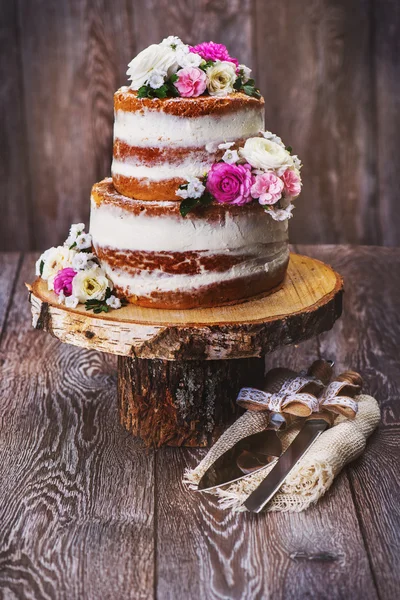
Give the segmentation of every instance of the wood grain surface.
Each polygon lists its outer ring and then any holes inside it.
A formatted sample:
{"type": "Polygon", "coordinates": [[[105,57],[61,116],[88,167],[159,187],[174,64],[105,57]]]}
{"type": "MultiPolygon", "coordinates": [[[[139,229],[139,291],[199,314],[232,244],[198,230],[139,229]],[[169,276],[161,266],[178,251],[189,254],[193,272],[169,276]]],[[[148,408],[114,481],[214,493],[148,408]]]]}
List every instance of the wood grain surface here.
{"type": "Polygon", "coordinates": [[[205,450],[164,448],[154,453],[145,450],[119,426],[116,405],[116,365],[114,357],[62,344],[40,331],[32,330],[24,283],[33,273],[34,257],[26,257],[19,271],[18,255],[3,255],[0,264],[1,314],[5,323],[0,348],[1,376],[0,469],[0,593],[6,600],[24,598],[43,599],[153,598],[166,599],[263,598],[397,599],[400,582],[399,544],[400,534],[398,464],[400,366],[398,361],[399,329],[400,250],[327,246],[295,248],[327,262],[344,275],[346,286],[344,314],[332,331],[298,345],[283,348],[267,357],[267,368],[283,364],[295,369],[305,368],[316,356],[335,359],[338,371],[348,366],[361,371],[368,391],[376,396],[382,408],[382,424],[369,440],[365,454],[344,470],[326,496],[314,507],[301,514],[234,515],[219,508],[214,499],[186,491],[181,482],[184,467],[197,464],[205,450]]]}
{"type": "MultiPolygon", "coordinates": [[[[24,280],[33,272],[34,257],[25,260],[18,278],[0,348],[2,361],[0,388],[1,405],[0,470],[0,597],[7,599],[83,599],[148,598],[154,579],[154,455],[146,451],[119,426],[116,402],[116,360],[106,355],[61,344],[50,336],[38,335],[31,327],[24,280]]],[[[2,284],[7,275],[1,270],[2,284]]]]}
{"type": "Polygon", "coordinates": [[[166,0],[79,0],[19,0],[15,2],[3,0],[0,30],[1,60],[0,100],[5,118],[0,133],[0,158],[4,212],[0,224],[0,249],[44,249],[63,240],[72,221],[88,221],[90,187],[110,173],[114,90],[126,82],[126,65],[138,51],[172,33],[192,43],[211,39],[226,43],[233,54],[252,68],[266,100],[266,127],[276,131],[304,159],[304,189],[291,224],[291,241],[298,243],[337,243],[400,244],[400,224],[396,201],[400,174],[397,144],[399,133],[399,48],[400,10],[398,0],[285,0],[177,0],[173,3],[166,0]]]}
{"type": "Polygon", "coordinates": [[[56,294],[48,290],[46,282],[39,279],[29,286],[34,328],[46,330],[62,341],[111,353],[139,358],[158,358],[166,360],[216,360],[238,358],[260,357],[284,344],[298,343],[332,327],[342,310],[343,281],[340,275],[323,263],[292,252],[284,283],[275,293],[240,304],[212,308],[185,310],[164,310],[139,307],[131,304],[116,311],[98,315],[86,310],[83,304],[73,309],[60,305],[56,294]]]}

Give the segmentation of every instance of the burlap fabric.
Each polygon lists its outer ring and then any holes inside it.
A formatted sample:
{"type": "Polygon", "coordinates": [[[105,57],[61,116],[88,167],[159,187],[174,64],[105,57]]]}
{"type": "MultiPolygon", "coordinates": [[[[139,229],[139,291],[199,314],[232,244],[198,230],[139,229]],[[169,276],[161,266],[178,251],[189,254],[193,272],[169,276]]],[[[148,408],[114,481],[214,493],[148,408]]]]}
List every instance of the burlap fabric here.
{"type": "MultiPolygon", "coordinates": [[[[361,395],[356,398],[359,404],[359,409],[356,417],[352,422],[341,416],[337,418],[334,426],[322,434],[303,457],[274,498],[267,506],[266,511],[285,511],[300,512],[319,500],[331,486],[335,477],[347,463],[358,457],[364,451],[367,439],[379,423],[380,417],[379,406],[375,399],[367,395],[361,395]]],[[[196,468],[185,473],[184,482],[194,489],[209,466],[220,456],[242,438],[260,431],[266,426],[268,418],[266,413],[248,412],[244,414],[223,434],[196,468]]],[[[258,472],[226,487],[207,492],[219,496],[219,503],[222,508],[230,508],[236,511],[246,511],[243,503],[249,495],[259,484],[273,467],[273,462],[258,472]]],[[[302,425],[295,425],[279,434],[284,451],[297,434],[302,425]]]]}

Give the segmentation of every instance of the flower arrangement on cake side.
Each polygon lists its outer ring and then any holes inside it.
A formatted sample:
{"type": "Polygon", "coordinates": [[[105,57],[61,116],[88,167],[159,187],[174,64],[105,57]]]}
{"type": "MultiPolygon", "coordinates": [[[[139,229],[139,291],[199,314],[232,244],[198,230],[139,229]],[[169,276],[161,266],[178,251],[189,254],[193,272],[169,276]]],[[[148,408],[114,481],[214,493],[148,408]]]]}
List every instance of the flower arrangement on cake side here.
{"type": "Polygon", "coordinates": [[[260,93],[251,77],[251,71],[246,65],[240,64],[236,58],[231,57],[226,47],[222,44],[207,42],[192,46],[185,44],[177,36],[169,36],[160,43],[151,45],[143,50],[129,63],[127,74],[131,81],[130,88],[137,91],[139,98],[196,97],[203,95],[224,96],[236,92],[240,92],[260,99],[260,93]]]}
{"type": "Polygon", "coordinates": [[[58,297],[58,302],[69,308],[76,308],[79,303],[85,304],[86,310],[91,310],[95,313],[107,312],[111,309],[117,309],[127,304],[126,298],[118,298],[113,292],[113,285],[102,268],[101,268],[95,255],[92,251],[92,239],[90,234],[85,232],[85,226],[82,222],[71,225],[68,237],[62,246],[50,248],[44,252],[36,262],[36,275],[47,282],[48,289],[55,292],[58,297]]]}
{"type": "Polygon", "coordinates": [[[260,132],[259,136],[248,138],[241,147],[234,142],[221,143],[216,147],[224,152],[220,160],[213,164],[207,174],[200,178],[191,178],[176,191],[177,195],[183,199],[180,206],[180,211],[183,217],[197,207],[207,205],[213,202],[234,205],[244,205],[257,200],[274,220],[282,221],[290,218],[294,207],[292,202],[300,194],[302,185],[300,173],[301,162],[297,155],[293,155],[291,147],[285,147],[280,137],[268,132],[260,132]]]}

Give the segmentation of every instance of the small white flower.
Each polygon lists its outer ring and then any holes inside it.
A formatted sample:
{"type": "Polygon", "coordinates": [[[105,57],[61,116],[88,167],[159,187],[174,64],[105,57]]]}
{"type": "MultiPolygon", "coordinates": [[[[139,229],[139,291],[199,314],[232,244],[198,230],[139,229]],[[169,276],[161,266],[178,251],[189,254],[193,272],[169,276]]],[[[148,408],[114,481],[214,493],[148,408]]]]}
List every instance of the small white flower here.
{"type": "Polygon", "coordinates": [[[69,234],[67,238],[64,243],[65,246],[70,247],[75,243],[76,239],[80,234],[84,232],[85,227],[85,223],[79,223],[75,224],[72,224],[70,227],[69,234]]]}
{"type": "Polygon", "coordinates": [[[178,49],[176,53],[177,62],[179,66],[183,68],[188,67],[199,67],[202,62],[203,62],[203,58],[198,54],[189,51],[188,47],[183,46],[178,49]]]}
{"type": "Polygon", "coordinates": [[[111,295],[106,301],[106,303],[109,307],[114,309],[118,309],[121,307],[121,303],[120,299],[115,296],[116,295],[111,295]]]}
{"type": "Polygon", "coordinates": [[[245,65],[244,64],[240,64],[239,67],[239,72],[241,76],[243,83],[246,83],[251,77],[251,69],[245,65]]]}
{"type": "Polygon", "coordinates": [[[236,163],[239,159],[239,156],[237,151],[228,149],[228,151],[227,149],[222,157],[222,159],[225,163],[232,164],[236,163]]]}
{"type": "Polygon", "coordinates": [[[173,49],[177,49],[182,46],[186,46],[178,36],[167,36],[169,37],[163,39],[160,43],[159,45],[163,47],[170,47],[173,49]]]}
{"type": "Polygon", "coordinates": [[[100,267],[96,266],[91,269],[80,271],[76,274],[72,281],[72,290],[73,294],[82,304],[88,300],[104,300],[107,288],[112,288],[112,284],[108,279],[104,271],[100,267]]]}
{"type": "Polygon", "coordinates": [[[233,86],[237,78],[235,65],[233,63],[226,61],[216,61],[214,65],[209,67],[206,71],[207,79],[207,87],[208,91],[211,96],[226,96],[233,92],[233,86]]]}
{"type": "Polygon", "coordinates": [[[78,298],[75,296],[72,295],[65,298],[65,306],[69,308],[76,308],[79,302],[78,298]]]}
{"type": "Polygon", "coordinates": [[[66,298],[63,291],[61,290],[58,296],[58,302],[59,304],[63,304],[65,302],[65,298],[66,298]]]}
{"type": "Polygon", "coordinates": [[[264,138],[272,141],[284,148],[285,148],[285,145],[280,137],[276,135],[269,131],[264,131],[266,132],[261,132],[264,138]]]}
{"type": "Polygon", "coordinates": [[[288,219],[292,217],[292,212],[294,208],[295,208],[293,204],[289,204],[285,209],[279,209],[273,208],[269,210],[266,211],[274,220],[279,221],[283,221],[288,219]]]}
{"type": "Polygon", "coordinates": [[[80,250],[83,250],[91,247],[92,243],[92,238],[91,234],[87,234],[83,233],[76,237],[76,248],[80,250]]]}
{"type": "Polygon", "coordinates": [[[180,188],[176,191],[176,195],[182,198],[183,199],[187,199],[189,196],[188,189],[186,188],[180,188]]]}
{"type": "Polygon", "coordinates": [[[218,149],[228,149],[232,147],[235,143],[236,142],[225,142],[227,143],[222,143],[218,145],[218,149]]]}
{"type": "Polygon", "coordinates": [[[94,264],[91,259],[93,259],[95,255],[93,253],[85,252],[80,252],[76,254],[75,255],[72,260],[72,268],[78,271],[78,270],[82,270],[86,268],[90,268],[94,264]]]}
{"type": "Polygon", "coordinates": [[[148,85],[153,89],[158,89],[164,84],[166,73],[165,71],[154,69],[155,70],[151,71],[150,76],[147,82],[148,85]]]}
{"type": "Polygon", "coordinates": [[[193,198],[200,198],[203,194],[205,190],[205,187],[203,183],[197,178],[195,177],[188,180],[188,188],[187,186],[188,197],[193,198]]]}

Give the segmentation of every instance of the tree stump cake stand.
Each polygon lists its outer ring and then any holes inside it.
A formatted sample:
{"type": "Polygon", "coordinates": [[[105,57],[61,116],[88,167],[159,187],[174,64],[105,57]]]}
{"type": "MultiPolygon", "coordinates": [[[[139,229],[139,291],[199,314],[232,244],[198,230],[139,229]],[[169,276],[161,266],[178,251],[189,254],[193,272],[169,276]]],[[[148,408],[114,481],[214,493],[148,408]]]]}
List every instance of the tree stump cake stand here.
{"type": "Polygon", "coordinates": [[[272,294],[235,305],[215,308],[185,310],[166,310],[143,308],[132,305],[98,315],[88,312],[83,305],[70,309],[58,304],[56,295],[47,289],[47,284],[39,279],[29,286],[34,328],[45,330],[63,342],[118,355],[118,395],[121,423],[126,429],[142,439],[146,445],[166,445],[206,446],[237,416],[236,397],[241,386],[260,386],[264,372],[264,355],[283,345],[298,343],[331,328],[342,311],[343,280],[328,266],[317,260],[291,253],[287,275],[282,286],[272,294]]]}

